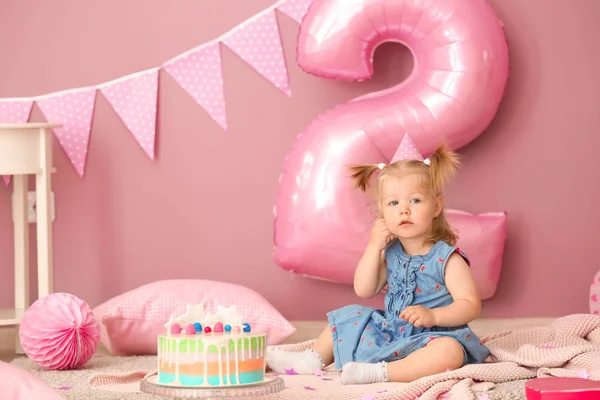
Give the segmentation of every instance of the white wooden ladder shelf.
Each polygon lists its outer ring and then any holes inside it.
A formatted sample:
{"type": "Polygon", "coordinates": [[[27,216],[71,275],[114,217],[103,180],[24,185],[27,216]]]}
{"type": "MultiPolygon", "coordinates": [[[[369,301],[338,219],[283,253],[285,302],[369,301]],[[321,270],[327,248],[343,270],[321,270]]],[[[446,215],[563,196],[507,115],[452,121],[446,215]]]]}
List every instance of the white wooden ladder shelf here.
{"type": "MultiPolygon", "coordinates": [[[[52,129],[62,127],[58,124],[44,123],[27,123],[23,124],[0,124],[0,175],[13,175],[12,211],[14,227],[15,308],[0,309],[0,326],[18,325],[29,305],[29,231],[27,207],[28,203],[28,175],[32,174],[36,175],[37,250],[37,271],[38,289],[37,298],[43,297],[53,292],[53,270],[52,233],[50,207],[52,163],[52,129]]],[[[22,353],[17,334],[16,349],[18,353],[22,353]]]]}

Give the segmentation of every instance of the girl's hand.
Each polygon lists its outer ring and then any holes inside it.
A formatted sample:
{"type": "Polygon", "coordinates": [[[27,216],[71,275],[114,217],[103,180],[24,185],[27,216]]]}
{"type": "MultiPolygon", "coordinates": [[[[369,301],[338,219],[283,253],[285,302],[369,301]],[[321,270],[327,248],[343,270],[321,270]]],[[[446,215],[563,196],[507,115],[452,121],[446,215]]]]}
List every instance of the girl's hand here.
{"type": "Polygon", "coordinates": [[[436,324],[434,311],[419,305],[416,306],[411,306],[407,307],[400,313],[399,317],[404,320],[414,325],[414,327],[422,327],[430,328],[436,324]]]}
{"type": "Polygon", "coordinates": [[[383,218],[378,218],[375,222],[373,227],[371,231],[370,240],[370,244],[380,250],[384,250],[389,243],[394,239],[394,236],[388,229],[383,218]]]}

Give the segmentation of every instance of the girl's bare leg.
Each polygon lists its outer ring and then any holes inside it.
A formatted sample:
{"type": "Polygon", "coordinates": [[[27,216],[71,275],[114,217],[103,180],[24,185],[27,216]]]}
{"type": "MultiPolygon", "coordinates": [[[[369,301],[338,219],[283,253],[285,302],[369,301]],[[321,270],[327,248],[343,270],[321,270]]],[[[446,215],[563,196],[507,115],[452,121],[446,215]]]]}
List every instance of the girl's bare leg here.
{"type": "Polygon", "coordinates": [[[452,338],[436,338],[424,347],[399,360],[387,364],[383,363],[363,363],[353,362],[343,365],[341,380],[343,384],[361,384],[387,381],[394,382],[410,382],[426,376],[444,372],[450,369],[456,369],[462,366],[464,358],[463,349],[459,342],[452,338]]]}
{"type": "Polygon", "coordinates": [[[393,382],[410,382],[421,378],[450,370],[458,369],[463,365],[464,355],[463,349],[459,342],[452,338],[436,338],[424,347],[412,353],[403,359],[392,362],[388,364],[388,372],[389,380],[393,382]]]}
{"type": "Polygon", "coordinates": [[[322,357],[324,366],[330,365],[334,361],[333,348],[333,339],[331,329],[328,325],[321,333],[314,344],[313,343],[312,349],[316,351],[322,357]]]}
{"type": "Polygon", "coordinates": [[[267,354],[267,365],[274,371],[281,374],[290,373],[292,369],[299,374],[311,374],[316,370],[320,370],[333,362],[333,340],[329,325],[322,332],[314,344],[311,349],[301,352],[284,351],[276,348],[269,348],[267,354]]]}

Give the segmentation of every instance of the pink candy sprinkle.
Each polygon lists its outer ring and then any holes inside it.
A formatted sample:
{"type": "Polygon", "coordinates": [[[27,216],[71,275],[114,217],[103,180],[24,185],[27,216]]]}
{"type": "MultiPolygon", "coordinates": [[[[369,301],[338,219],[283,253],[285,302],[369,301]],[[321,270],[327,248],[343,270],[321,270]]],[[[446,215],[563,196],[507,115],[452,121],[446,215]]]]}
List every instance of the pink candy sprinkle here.
{"type": "Polygon", "coordinates": [[[171,333],[175,334],[179,334],[181,332],[181,328],[178,324],[175,324],[171,325],[171,333]]]}
{"type": "Polygon", "coordinates": [[[214,332],[217,333],[222,333],[223,331],[223,325],[219,320],[214,326],[214,332]]]}
{"type": "Polygon", "coordinates": [[[186,326],[185,333],[185,334],[190,335],[195,335],[196,331],[194,326],[193,324],[189,324],[186,326]]]}
{"type": "Polygon", "coordinates": [[[210,333],[211,332],[211,328],[207,326],[207,327],[204,328],[204,332],[206,333],[210,333]]]}

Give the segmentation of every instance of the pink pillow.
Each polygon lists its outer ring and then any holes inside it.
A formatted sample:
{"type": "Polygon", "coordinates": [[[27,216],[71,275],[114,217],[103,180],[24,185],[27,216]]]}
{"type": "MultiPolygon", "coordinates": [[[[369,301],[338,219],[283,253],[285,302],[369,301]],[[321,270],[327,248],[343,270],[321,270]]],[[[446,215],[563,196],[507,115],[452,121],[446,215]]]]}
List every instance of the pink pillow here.
{"type": "Polygon", "coordinates": [[[507,214],[503,212],[487,212],[479,214],[474,214],[458,210],[446,210],[446,215],[449,225],[458,231],[458,240],[457,245],[469,258],[472,272],[478,290],[482,300],[491,298],[495,293],[499,283],[503,260],[505,243],[507,236],[507,214]]]}
{"type": "Polygon", "coordinates": [[[147,284],[113,298],[95,308],[93,312],[100,324],[100,341],[114,355],[157,354],[157,335],[166,332],[165,324],[171,315],[178,316],[184,313],[186,304],[197,305],[203,302],[208,312],[216,312],[217,306],[226,306],[236,305],[238,311],[250,325],[253,331],[267,333],[268,345],[277,345],[296,332],[295,328],[265,299],[253,290],[236,284],[206,280],[164,280],[147,284]]]}
{"type": "Polygon", "coordinates": [[[56,400],[62,400],[62,397],[50,386],[27,371],[7,363],[0,361],[1,390],[2,394],[1,398],[5,400],[26,400],[33,399],[56,400]]]}

